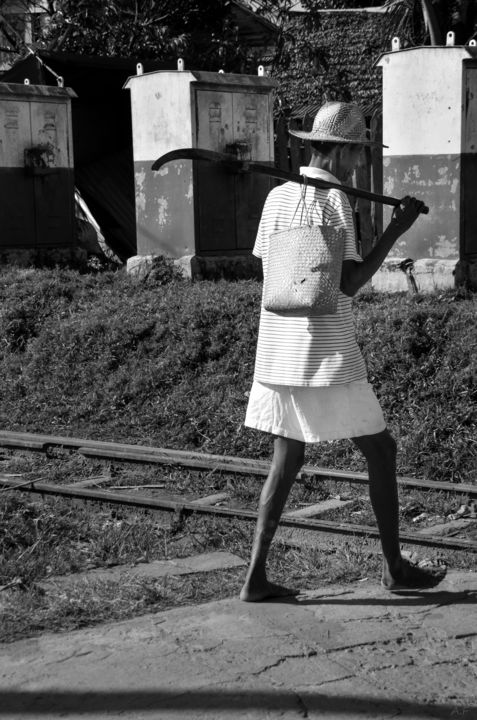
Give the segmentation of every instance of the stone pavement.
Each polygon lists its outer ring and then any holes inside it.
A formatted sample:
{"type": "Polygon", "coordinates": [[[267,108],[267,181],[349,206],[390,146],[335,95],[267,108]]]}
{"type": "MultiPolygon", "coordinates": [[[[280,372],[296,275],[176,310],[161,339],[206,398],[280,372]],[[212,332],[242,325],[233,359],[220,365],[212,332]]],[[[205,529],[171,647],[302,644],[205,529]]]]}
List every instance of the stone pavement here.
{"type": "Polygon", "coordinates": [[[264,720],[306,718],[332,720],[406,719],[444,718],[477,720],[477,573],[451,572],[440,588],[416,594],[391,595],[369,580],[346,586],[329,586],[286,600],[251,605],[232,599],[172,610],[84,630],[20,641],[0,647],[0,718],[12,720],[71,718],[151,720],[222,720],[229,718],[264,720]]]}

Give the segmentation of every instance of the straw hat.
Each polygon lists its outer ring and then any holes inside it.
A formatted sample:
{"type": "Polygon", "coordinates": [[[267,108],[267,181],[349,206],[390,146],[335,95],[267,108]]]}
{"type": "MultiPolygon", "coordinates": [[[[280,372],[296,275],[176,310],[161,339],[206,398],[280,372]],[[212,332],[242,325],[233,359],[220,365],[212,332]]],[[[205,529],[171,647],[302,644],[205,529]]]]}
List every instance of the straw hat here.
{"type": "Polygon", "coordinates": [[[352,143],[373,146],[381,146],[381,144],[368,139],[364,115],[359,107],[355,103],[335,102],[327,102],[320,108],[315,117],[312,130],[308,132],[304,131],[289,130],[290,134],[297,137],[312,141],[336,143],[352,143]]]}

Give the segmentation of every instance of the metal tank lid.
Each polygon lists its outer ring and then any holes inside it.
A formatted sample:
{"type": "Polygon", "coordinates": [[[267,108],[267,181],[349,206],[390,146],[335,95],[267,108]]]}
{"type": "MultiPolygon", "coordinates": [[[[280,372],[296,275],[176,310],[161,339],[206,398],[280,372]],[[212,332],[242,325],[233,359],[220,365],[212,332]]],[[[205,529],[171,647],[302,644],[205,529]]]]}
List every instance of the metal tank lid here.
{"type": "Polygon", "coordinates": [[[0,96],[7,97],[18,97],[39,96],[41,97],[74,98],[78,96],[70,87],[62,87],[43,85],[35,85],[28,82],[20,83],[4,83],[0,82],[0,96]]]}
{"type": "Polygon", "coordinates": [[[472,39],[468,45],[455,45],[455,33],[449,32],[446,37],[446,45],[425,45],[401,48],[399,37],[394,37],[392,41],[392,46],[391,50],[382,53],[374,63],[374,67],[382,67],[385,62],[389,62],[389,57],[395,55],[402,55],[403,53],[412,54],[425,52],[431,54],[435,54],[441,52],[447,52],[458,51],[463,58],[477,58],[477,41],[472,39]]]}
{"type": "Polygon", "coordinates": [[[255,75],[249,74],[240,74],[210,71],[181,69],[173,70],[159,70],[144,73],[140,62],[137,66],[137,74],[129,77],[124,84],[122,88],[129,88],[132,82],[146,76],[167,74],[172,75],[180,74],[192,77],[194,82],[221,85],[233,85],[253,87],[263,87],[274,88],[278,86],[279,82],[275,79],[265,75],[262,68],[259,66],[259,74],[255,75]]]}

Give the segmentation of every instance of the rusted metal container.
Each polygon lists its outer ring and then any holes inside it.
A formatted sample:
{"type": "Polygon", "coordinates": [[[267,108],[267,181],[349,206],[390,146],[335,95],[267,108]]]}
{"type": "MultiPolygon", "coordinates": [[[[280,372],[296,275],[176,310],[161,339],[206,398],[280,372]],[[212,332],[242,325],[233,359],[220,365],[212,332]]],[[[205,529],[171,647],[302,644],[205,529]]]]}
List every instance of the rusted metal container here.
{"type": "MultiPolygon", "coordinates": [[[[400,50],[397,38],[393,42],[394,50],[381,56],[377,64],[383,70],[383,143],[388,146],[383,152],[383,193],[399,197],[410,195],[423,199],[430,209],[429,215],[423,216],[396,244],[389,256],[425,261],[426,272],[432,274],[433,266],[447,269],[451,284],[457,260],[477,256],[477,204],[474,198],[477,175],[477,62],[474,58],[476,46],[453,46],[453,33],[449,33],[447,46],[427,46],[400,50]]],[[[384,225],[390,220],[392,208],[384,208],[384,225]]]]}
{"type": "Polygon", "coordinates": [[[272,106],[275,81],[267,77],[195,71],[161,71],[142,74],[140,67],[137,75],[129,78],[125,86],[131,93],[136,202],[137,250],[139,255],[165,255],[175,258],[187,256],[239,254],[249,252],[253,244],[265,197],[270,187],[270,181],[263,177],[233,174],[211,163],[177,160],[155,172],[151,170],[152,162],[171,150],[195,147],[235,154],[242,159],[273,161],[274,149],[272,106]]]}
{"type": "Polygon", "coordinates": [[[70,89],[66,88],[14,83],[0,83],[0,251],[9,251],[72,247],[74,242],[74,184],[71,115],[71,99],[76,94],[70,89]]]}

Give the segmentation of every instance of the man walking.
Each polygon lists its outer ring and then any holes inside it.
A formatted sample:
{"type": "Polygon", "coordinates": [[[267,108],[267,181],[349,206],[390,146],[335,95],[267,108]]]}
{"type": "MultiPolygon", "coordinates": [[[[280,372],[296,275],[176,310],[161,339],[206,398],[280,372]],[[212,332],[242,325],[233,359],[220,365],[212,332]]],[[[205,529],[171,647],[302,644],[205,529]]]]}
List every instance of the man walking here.
{"type": "MultiPolygon", "coordinates": [[[[246,426],[274,435],[274,452],[270,471],[260,495],[259,513],[249,569],[240,596],[243,601],[258,601],[277,596],[294,595],[298,592],[270,582],[265,571],[268,552],[290,490],[304,461],[305,444],[350,438],[364,455],[368,465],[370,497],[379,530],[383,554],[382,584],[390,590],[431,587],[441,581],[445,573],[443,568],[420,568],[402,558],[399,539],[398,498],[396,475],[396,443],[387,429],[379,403],[367,379],[366,367],[355,338],[351,307],[352,297],[376,272],[397,240],[417,219],[424,204],[413,198],[404,198],[378,242],[363,261],[357,253],[352,211],[346,195],[338,189],[317,189],[309,186],[303,193],[309,220],[314,225],[327,225],[345,230],[345,245],[337,313],[328,315],[303,317],[277,314],[262,308],[253,381],[245,422],[246,426]]],[[[363,146],[375,144],[367,137],[364,117],[357,105],[350,103],[328,102],[317,112],[311,132],[291,132],[311,142],[312,156],[309,166],[300,169],[300,174],[336,183],[345,182],[353,171],[363,146]]],[[[271,234],[290,227],[304,189],[295,183],[286,183],[271,191],[265,203],[253,253],[262,259],[265,278],[267,271],[267,244],[271,234]]]]}

